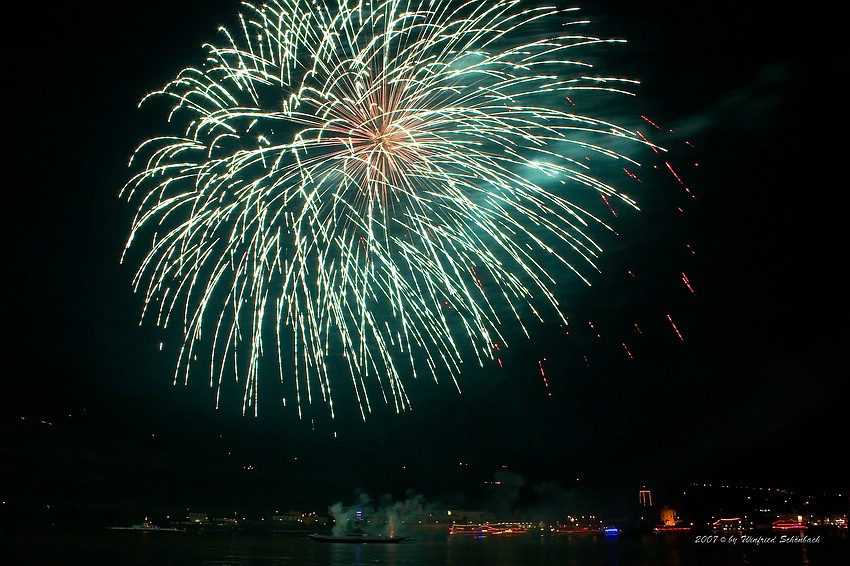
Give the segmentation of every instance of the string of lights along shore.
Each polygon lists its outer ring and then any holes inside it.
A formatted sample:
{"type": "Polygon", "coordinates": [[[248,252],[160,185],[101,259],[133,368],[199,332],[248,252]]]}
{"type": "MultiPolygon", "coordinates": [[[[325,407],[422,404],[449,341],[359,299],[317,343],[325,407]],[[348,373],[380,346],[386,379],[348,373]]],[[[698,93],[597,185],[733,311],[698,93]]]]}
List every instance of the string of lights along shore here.
{"type": "Polygon", "coordinates": [[[305,405],[324,404],[333,418],[337,391],[348,387],[364,420],[377,402],[401,411],[411,408],[410,380],[424,378],[459,389],[464,364],[491,364],[508,343],[507,327],[528,335],[530,322],[547,320],[567,326],[569,307],[562,302],[564,287],[590,284],[604,252],[598,236],[615,232],[613,205],[639,210],[623,183],[638,177],[644,162],[665,152],[639,130],[608,120],[621,100],[634,97],[637,81],[609,75],[598,64],[607,48],[624,49],[624,40],[595,37],[581,11],[515,1],[391,0],[385,1],[283,0],[242,5],[235,25],[220,28],[216,43],[203,46],[197,62],[141,101],[166,100],[172,110],[163,113],[162,134],[140,143],[130,162],[131,175],[119,195],[137,208],[121,262],[134,264],[133,290],[144,298],[141,321],[179,330],[183,341],[175,348],[175,384],[199,372],[216,392],[216,407],[226,383],[238,382],[243,413],[258,413],[260,378],[279,380],[289,393],[273,402],[294,403],[300,416],[305,405]]]}

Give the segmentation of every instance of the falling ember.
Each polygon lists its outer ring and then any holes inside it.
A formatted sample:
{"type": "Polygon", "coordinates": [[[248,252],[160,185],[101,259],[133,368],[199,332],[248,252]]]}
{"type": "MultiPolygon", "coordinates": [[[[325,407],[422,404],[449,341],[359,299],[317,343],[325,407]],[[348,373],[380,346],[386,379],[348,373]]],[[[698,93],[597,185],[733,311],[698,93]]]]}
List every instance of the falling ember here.
{"type": "Polygon", "coordinates": [[[625,342],[621,342],[622,346],[630,359],[634,359],[633,355],[632,354],[627,346],[625,342]]]}
{"type": "Polygon", "coordinates": [[[604,194],[600,194],[601,197],[613,215],[613,216],[617,217],[618,215],[616,211],[612,206],[609,200],[604,194]]]}
{"type": "Polygon", "coordinates": [[[660,129],[660,126],[659,126],[650,119],[647,117],[643,115],[641,115],[641,118],[651,125],[657,129],[660,129]]]}
{"type": "Polygon", "coordinates": [[[634,327],[639,334],[642,334],[642,332],[638,324],[636,323],[634,323],[634,327]]]}
{"type": "Polygon", "coordinates": [[[692,193],[689,187],[687,187],[681,178],[676,171],[675,171],[670,163],[665,161],[665,165],[667,168],[683,188],[684,188],[686,192],[690,194],[692,198],[696,199],[696,195],[692,193]]]}
{"type": "Polygon", "coordinates": [[[667,313],[667,318],[679,339],[683,341],[683,339],[682,335],[673,321],[671,315],[667,313]]]}
{"type": "MultiPolygon", "coordinates": [[[[637,133],[640,137],[646,141],[648,141],[646,137],[639,131],[637,131],[637,133]]],[[[656,154],[660,153],[658,148],[653,147],[653,152],[654,150],[656,154]]],[[[657,168],[657,164],[652,167],[657,168]]]]}
{"type": "Polygon", "coordinates": [[[547,390],[547,395],[552,398],[552,394],[549,388],[548,380],[547,380],[543,366],[543,362],[546,361],[546,357],[542,360],[539,360],[538,363],[541,376],[544,384],[547,390]]]}
{"type": "Polygon", "coordinates": [[[684,272],[682,272],[682,279],[684,283],[693,295],[695,292],[688,278],[684,272]]]}
{"type": "Polygon", "coordinates": [[[601,335],[597,330],[592,322],[593,321],[588,321],[588,324],[591,329],[596,333],[597,338],[601,339],[601,335]]]}

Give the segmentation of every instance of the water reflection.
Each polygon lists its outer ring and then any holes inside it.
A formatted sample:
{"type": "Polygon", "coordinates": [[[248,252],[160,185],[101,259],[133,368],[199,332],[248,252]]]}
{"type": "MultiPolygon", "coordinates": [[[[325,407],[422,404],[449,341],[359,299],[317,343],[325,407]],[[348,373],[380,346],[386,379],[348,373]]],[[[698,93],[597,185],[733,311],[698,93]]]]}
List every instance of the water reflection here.
{"type": "Polygon", "coordinates": [[[831,566],[850,563],[850,547],[847,539],[822,538],[819,543],[793,544],[697,544],[691,536],[630,536],[585,538],[526,536],[477,539],[473,537],[424,537],[395,544],[322,544],[300,538],[184,536],[164,538],[155,535],[117,536],[113,533],[85,534],[38,533],[31,536],[6,536],[0,531],[0,564],[48,564],[55,566],[82,564],[89,566],[145,566],[165,564],[180,566],[534,566],[688,566],[692,565],[757,566],[831,566]]]}

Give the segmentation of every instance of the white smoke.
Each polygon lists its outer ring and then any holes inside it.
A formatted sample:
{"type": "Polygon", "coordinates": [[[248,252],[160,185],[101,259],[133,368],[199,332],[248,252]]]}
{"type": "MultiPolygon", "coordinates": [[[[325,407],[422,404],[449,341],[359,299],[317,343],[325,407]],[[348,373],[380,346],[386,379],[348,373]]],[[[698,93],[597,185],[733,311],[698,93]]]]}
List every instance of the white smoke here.
{"type": "Polygon", "coordinates": [[[353,530],[359,530],[371,536],[382,536],[386,537],[397,536],[405,532],[407,526],[418,520],[425,509],[424,496],[408,492],[406,499],[396,501],[389,495],[383,495],[377,503],[366,493],[361,492],[357,494],[354,504],[348,505],[338,502],[329,507],[329,513],[334,523],[332,530],[333,536],[342,536],[353,530]]]}

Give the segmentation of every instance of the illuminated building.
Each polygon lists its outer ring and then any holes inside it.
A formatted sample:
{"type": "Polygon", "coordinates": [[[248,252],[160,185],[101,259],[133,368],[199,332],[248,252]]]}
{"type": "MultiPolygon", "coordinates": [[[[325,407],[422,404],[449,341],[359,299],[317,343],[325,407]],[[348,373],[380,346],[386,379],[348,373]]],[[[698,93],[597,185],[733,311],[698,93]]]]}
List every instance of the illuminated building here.
{"type": "Polygon", "coordinates": [[[660,514],[661,524],[665,526],[673,526],[677,524],[676,511],[665,506],[661,509],[660,514]]]}

